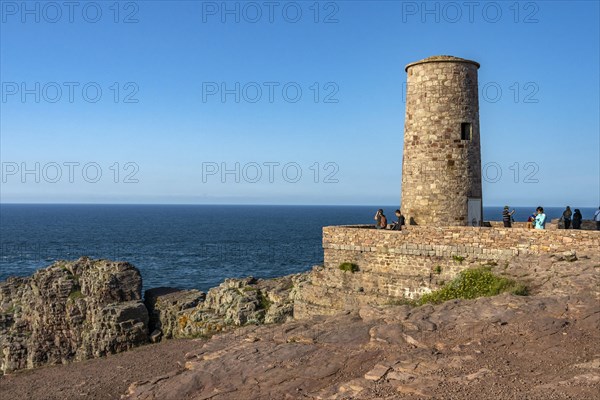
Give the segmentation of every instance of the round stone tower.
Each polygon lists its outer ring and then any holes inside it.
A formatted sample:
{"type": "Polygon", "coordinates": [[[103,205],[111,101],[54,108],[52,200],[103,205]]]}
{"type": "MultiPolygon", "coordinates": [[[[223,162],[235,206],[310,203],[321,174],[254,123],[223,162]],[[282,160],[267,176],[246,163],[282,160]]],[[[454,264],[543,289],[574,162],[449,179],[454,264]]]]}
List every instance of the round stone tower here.
{"type": "Polygon", "coordinates": [[[408,224],[444,226],[461,225],[482,225],[482,195],[478,85],[478,69],[480,65],[476,62],[451,56],[434,56],[407,65],[406,111],[404,137],[401,210],[408,224]]]}

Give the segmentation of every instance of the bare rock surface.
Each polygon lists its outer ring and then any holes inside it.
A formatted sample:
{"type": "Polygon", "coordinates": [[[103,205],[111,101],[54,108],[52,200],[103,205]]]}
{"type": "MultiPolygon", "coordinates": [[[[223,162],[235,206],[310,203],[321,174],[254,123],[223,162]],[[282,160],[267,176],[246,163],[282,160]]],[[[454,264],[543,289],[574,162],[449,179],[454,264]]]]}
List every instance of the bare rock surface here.
{"type": "MultiPolygon", "coordinates": [[[[126,353],[76,364],[37,369],[0,378],[0,398],[34,398],[27,394],[46,388],[47,398],[118,398],[112,386],[119,358],[140,353],[136,363],[120,370],[119,388],[129,387],[119,392],[127,399],[433,399],[596,399],[600,390],[600,298],[598,290],[600,267],[597,254],[584,254],[544,256],[536,259],[527,257],[493,267],[495,272],[528,282],[532,290],[530,296],[503,295],[472,300],[456,300],[433,306],[411,307],[406,305],[364,306],[340,315],[320,316],[268,325],[249,325],[216,334],[209,339],[179,340],[177,349],[171,348],[173,341],[142,347],[126,353]],[[69,389],[65,383],[79,364],[87,373],[79,375],[83,386],[69,389]],[[157,367],[154,354],[159,354],[170,365],[179,360],[172,368],[157,367]]],[[[224,307],[253,292],[242,288],[254,285],[228,282],[208,303],[217,314],[229,315],[232,321],[254,322],[253,315],[268,315],[266,310],[241,305],[255,302],[244,300],[238,308],[224,307]]],[[[296,285],[281,292],[293,298],[296,285]]],[[[188,309],[198,311],[200,303],[188,309]]],[[[175,302],[179,308],[184,302],[175,302]]]]}
{"type": "Polygon", "coordinates": [[[194,308],[205,299],[205,293],[195,290],[182,290],[174,288],[162,287],[146,290],[144,300],[149,313],[149,329],[152,341],[158,341],[162,338],[171,338],[181,336],[180,332],[179,321],[180,315],[186,311],[194,308]]]}
{"type": "Polygon", "coordinates": [[[137,381],[152,379],[182,367],[181,363],[186,353],[196,348],[199,344],[192,340],[180,340],[174,339],[157,344],[143,345],[122,353],[113,354],[100,358],[85,360],[81,362],[49,366],[28,370],[23,370],[0,377],[0,399],[13,400],[56,400],[77,399],[96,400],[119,399],[131,384],[137,381]]]}
{"type": "Polygon", "coordinates": [[[267,324],[284,322],[292,318],[294,299],[293,289],[296,283],[305,279],[305,275],[299,274],[272,279],[256,279],[251,277],[242,279],[227,279],[220,286],[210,289],[207,294],[194,290],[180,290],[168,288],[151,289],[146,291],[145,299],[150,315],[150,331],[168,338],[179,338],[205,336],[248,324],[267,324]]]}
{"type": "Polygon", "coordinates": [[[3,373],[16,370],[91,358],[124,351],[147,341],[147,330],[148,316],[146,308],[141,301],[141,276],[138,270],[129,263],[82,258],[74,262],[57,262],[27,278],[10,278],[0,284],[0,368],[3,373]]]}
{"type": "Polygon", "coordinates": [[[540,260],[524,259],[512,265],[498,265],[495,269],[508,275],[528,278],[533,290],[532,296],[524,297],[507,294],[473,300],[459,300],[413,308],[406,306],[364,306],[357,311],[335,316],[321,316],[274,326],[250,326],[214,337],[186,355],[185,368],[156,379],[134,383],[128,390],[128,399],[391,399],[464,399],[471,398],[534,399],[595,399],[600,391],[600,310],[598,290],[599,265],[593,255],[576,257],[548,256],[540,260]]]}

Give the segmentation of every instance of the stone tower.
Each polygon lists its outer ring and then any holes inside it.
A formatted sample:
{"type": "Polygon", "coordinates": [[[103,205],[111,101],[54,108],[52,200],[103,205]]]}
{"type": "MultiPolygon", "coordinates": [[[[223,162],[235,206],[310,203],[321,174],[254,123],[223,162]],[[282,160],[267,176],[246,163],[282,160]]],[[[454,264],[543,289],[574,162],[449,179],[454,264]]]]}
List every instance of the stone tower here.
{"type": "Polygon", "coordinates": [[[434,56],[407,65],[406,111],[404,137],[402,185],[402,212],[408,224],[445,226],[458,225],[482,225],[482,195],[478,85],[478,69],[480,65],[476,62],[451,56],[434,56]]]}

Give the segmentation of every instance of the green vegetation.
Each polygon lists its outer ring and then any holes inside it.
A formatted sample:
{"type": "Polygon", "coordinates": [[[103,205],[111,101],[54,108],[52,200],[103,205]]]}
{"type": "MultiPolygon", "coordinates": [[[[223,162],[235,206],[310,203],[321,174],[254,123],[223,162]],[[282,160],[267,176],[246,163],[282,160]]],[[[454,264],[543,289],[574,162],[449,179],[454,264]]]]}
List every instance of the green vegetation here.
{"type": "Polygon", "coordinates": [[[257,294],[258,296],[259,301],[259,305],[261,309],[268,310],[270,307],[272,303],[271,302],[265,295],[262,291],[258,290],[257,294]]]}
{"type": "Polygon", "coordinates": [[[529,294],[529,288],[525,285],[521,283],[517,283],[511,290],[511,293],[520,296],[528,296],[529,294]]]}
{"type": "Polygon", "coordinates": [[[528,290],[526,286],[511,279],[498,276],[492,273],[490,267],[483,266],[478,268],[464,270],[453,280],[438,290],[428,294],[423,295],[418,301],[419,306],[427,303],[437,304],[454,299],[472,299],[480,297],[487,297],[497,295],[504,292],[509,292],[518,295],[528,295],[528,290]]]}
{"type": "Polygon", "coordinates": [[[12,304],[6,311],[7,314],[16,314],[20,313],[22,308],[20,304],[16,303],[12,304]]]}
{"type": "Polygon", "coordinates": [[[66,265],[67,264],[62,263],[58,265],[62,271],[66,272],[66,279],[73,281],[73,282],[75,286],[79,286],[79,276],[73,274],[73,272],[68,269],[66,265]]]}
{"type": "Polygon", "coordinates": [[[402,297],[397,299],[391,300],[386,303],[386,305],[394,306],[405,305],[415,306],[417,305],[415,301],[409,298],[402,297]]]}
{"type": "Polygon", "coordinates": [[[78,290],[73,290],[69,295],[68,299],[74,301],[80,298],[83,298],[84,296],[79,288],[78,290]]]}
{"type": "Polygon", "coordinates": [[[442,267],[439,265],[437,265],[434,270],[435,273],[439,275],[439,273],[440,275],[442,271],[442,267]]]}
{"type": "Polygon", "coordinates": [[[452,257],[454,261],[458,263],[458,264],[462,264],[462,263],[465,259],[465,257],[457,255],[453,255],[452,257]]]}
{"type": "Polygon", "coordinates": [[[284,290],[291,290],[295,288],[293,287],[295,287],[293,282],[291,280],[288,285],[285,286],[284,290]]]}
{"type": "Polygon", "coordinates": [[[353,263],[346,262],[341,264],[340,264],[338,268],[343,271],[348,271],[352,273],[359,271],[359,266],[353,263]]]}

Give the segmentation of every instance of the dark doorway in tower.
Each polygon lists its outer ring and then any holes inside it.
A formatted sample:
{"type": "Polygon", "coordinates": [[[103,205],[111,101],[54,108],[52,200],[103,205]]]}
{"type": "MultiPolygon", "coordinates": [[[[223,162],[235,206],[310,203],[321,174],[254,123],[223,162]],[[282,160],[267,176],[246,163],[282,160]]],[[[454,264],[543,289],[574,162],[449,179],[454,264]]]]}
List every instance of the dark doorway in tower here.
{"type": "Polygon", "coordinates": [[[461,123],[461,140],[472,140],[472,124],[470,123],[461,123]]]}

